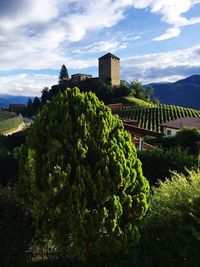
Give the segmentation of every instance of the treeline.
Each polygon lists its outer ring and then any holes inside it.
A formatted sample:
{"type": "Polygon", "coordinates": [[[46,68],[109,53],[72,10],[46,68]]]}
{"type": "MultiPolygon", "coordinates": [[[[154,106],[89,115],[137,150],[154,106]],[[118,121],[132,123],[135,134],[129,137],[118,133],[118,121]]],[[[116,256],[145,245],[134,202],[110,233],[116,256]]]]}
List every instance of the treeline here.
{"type": "MultiPolygon", "coordinates": [[[[150,86],[147,87],[143,86],[141,82],[135,79],[129,86],[126,82],[121,82],[121,86],[112,86],[110,81],[102,83],[97,79],[87,79],[76,83],[72,82],[69,78],[68,80],[63,80],[60,76],[58,85],[53,85],[50,90],[47,86],[42,91],[41,98],[36,97],[33,101],[29,99],[26,110],[24,111],[24,115],[29,116],[33,116],[38,114],[45,103],[50,100],[61,92],[65,91],[67,88],[71,88],[78,87],[81,92],[87,92],[91,91],[96,94],[99,100],[103,101],[105,104],[119,102],[127,102],[127,100],[123,99],[124,97],[131,96],[144,101],[151,103],[151,100],[153,92],[153,88],[150,86]]],[[[160,101],[155,97],[152,101],[157,105],[160,101]]]]}
{"type": "MultiPolygon", "coordinates": [[[[179,145],[180,154],[170,153],[167,147],[165,153],[151,152],[151,166],[146,169],[150,172],[154,170],[154,180],[150,180],[148,175],[145,171],[145,162],[140,154],[137,154],[129,134],[124,131],[122,122],[92,94],[83,94],[77,89],[64,91],[45,106],[29,130],[27,142],[23,139],[25,136],[2,138],[2,146],[11,151],[23,143],[20,152],[20,169],[18,182],[10,190],[0,187],[0,261],[3,267],[30,266],[72,266],[77,267],[84,266],[137,267],[200,266],[199,254],[200,248],[200,210],[199,206],[200,192],[200,174],[198,169],[186,172],[185,175],[173,173],[170,179],[163,178],[163,182],[156,183],[158,178],[162,179],[161,170],[168,169],[175,163],[179,166],[181,160],[187,165],[188,156],[197,156],[196,145],[199,141],[200,135],[199,131],[182,132],[175,142],[179,145]],[[39,250],[46,261],[38,262],[33,262],[39,255],[34,256],[39,250]],[[149,179],[151,189],[145,177],[149,179]],[[187,159],[184,153],[187,149],[187,159]],[[166,161],[170,163],[167,167],[166,161]],[[157,178],[158,169],[160,173],[157,178]]],[[[163,140],[154,139],[157,144],[163,140]]],[[[166,143],[163,141],[163,151],[166,143]]]]}

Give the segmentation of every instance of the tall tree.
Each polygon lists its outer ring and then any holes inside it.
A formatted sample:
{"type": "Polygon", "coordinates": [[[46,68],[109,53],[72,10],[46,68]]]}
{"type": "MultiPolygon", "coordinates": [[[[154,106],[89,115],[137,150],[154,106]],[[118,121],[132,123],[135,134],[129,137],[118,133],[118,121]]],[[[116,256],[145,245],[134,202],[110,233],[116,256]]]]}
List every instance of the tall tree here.
{"type": "Polygon", "coordinates": [[[31,210],[38,223],[39,230],[59,248],[68,249],[79,257],[110,250],[114,251],[130,244],[134,244],[139,238],[137,223],[143,216],[147,209],[147,198],[149,185],[142,172],[141,163],[137,158],[135,147],[131,140],[131,136],[124,130],[122,122],[116,117],[111,112],[93,93],[80,93],[79,89],[75,88],[71,90],[69,88],[55,97],[46,104],[30,129],[28,139],[28,146],[23,146],[21,150],[20,177],[17,187],[18,195],[31,210]]]}
{"type": "Polygon", "coordinates": [[[59,80],[59,84],[62,83],[65,78],[68,79],[69,78],[68,71],[65,65],[62,65],[60,72],[59,80]]]}

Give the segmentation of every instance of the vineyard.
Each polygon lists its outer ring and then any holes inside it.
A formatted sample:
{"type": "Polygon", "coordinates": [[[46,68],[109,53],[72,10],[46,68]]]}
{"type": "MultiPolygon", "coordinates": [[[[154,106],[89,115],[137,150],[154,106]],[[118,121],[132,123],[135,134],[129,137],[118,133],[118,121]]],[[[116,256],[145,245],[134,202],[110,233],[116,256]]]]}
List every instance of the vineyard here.
{"type": "Polygon", "coordinates": [[[114,110],[113,112],[114,114],[118,114],[120,118],[124,118],[128,119],[137,120],[139,123],[139,127],[147,129],[153,131],[160,132],[160,124],[161,124],[167,121],[174,120],[178,118],[185,117],[191,117],[200,118],[200,110],[196,110],[188,108],[179,107],[179,106],[168,105],[162,104],[157,107],[153,107],[145,108],[130,106],[125,106],[119,109],[114,110]]]}
{"type": "Polygon", "coordinates": [[[22,123],[23,119],[22,115],[16,115],[16,113],[4,111],[0,111],[0,134],[3,134],[17,128],[21,123],[22,123]]]}

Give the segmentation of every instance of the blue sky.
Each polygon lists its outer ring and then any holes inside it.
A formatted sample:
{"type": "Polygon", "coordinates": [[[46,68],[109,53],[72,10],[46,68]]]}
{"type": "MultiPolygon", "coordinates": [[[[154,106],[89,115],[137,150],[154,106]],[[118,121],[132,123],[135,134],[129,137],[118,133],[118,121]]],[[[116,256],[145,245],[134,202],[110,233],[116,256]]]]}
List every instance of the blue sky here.
{"type": "Polygon", "coordinates": [[[121,58],[121,79],[131,81],[135,79],[141,80],[144,84],[151,82],[175,81],[193,74],[200,74],[200,0],[78,0],[0,0],[0,94],[4,93],[18,95],[39,95],[43,88],[57,83],[61,65],[65,64],[70,74],[77,73],[86,73],[98,76],[98,58],[106,53],[111,52],[121,58]]]}

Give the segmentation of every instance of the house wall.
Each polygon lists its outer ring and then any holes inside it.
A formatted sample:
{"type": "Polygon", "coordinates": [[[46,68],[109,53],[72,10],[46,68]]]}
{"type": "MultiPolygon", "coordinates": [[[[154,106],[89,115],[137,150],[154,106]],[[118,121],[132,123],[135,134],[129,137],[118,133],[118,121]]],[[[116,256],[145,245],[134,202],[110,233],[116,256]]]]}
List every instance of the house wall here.
{"type": "Polygon", "coordinates": [[[179,130],[177,129],[175,129],[167,127],[163,127],[163,132],[165,136],[175,136],[176,134],[179,130]],[[168,131],[171,131],[171,134],[168,133],[168,131]]]}

